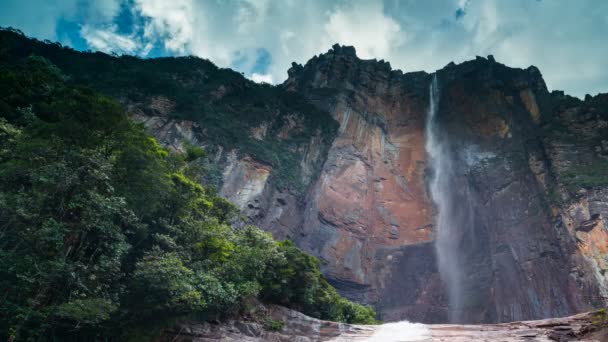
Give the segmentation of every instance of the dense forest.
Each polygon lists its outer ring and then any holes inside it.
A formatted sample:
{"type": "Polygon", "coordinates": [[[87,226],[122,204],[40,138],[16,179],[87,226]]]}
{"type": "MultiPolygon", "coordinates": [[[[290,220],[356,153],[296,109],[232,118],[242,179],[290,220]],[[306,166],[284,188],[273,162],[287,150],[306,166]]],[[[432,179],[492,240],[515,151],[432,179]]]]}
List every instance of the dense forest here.
{"type": "MultiPolygon", "coordinates": [[[[274,241],[270,235],[253,226],[237,228],[238,212],[232,204],[195,180],[201,171],[195,162],[205,157],[205,151],[190,145],[184,154],[165,149],[139,125],[132,122],[122,106],[112,98],[75,83],[47,59],[34,55],[16,58],[0,48],[0,339],[12,341],[43,340],[121,340],[153,338],[164,328],[181,319],[220,320],[237,316],[261,303],[280,304],[319,318],[354,323],[375,323],[374,309],[353,303],[340,296],[321,274],[318,260],[302,252],[290,241],[274,241]]],[[[270,328],[280,326],[280,322],[270,322],[270,328]]]]}

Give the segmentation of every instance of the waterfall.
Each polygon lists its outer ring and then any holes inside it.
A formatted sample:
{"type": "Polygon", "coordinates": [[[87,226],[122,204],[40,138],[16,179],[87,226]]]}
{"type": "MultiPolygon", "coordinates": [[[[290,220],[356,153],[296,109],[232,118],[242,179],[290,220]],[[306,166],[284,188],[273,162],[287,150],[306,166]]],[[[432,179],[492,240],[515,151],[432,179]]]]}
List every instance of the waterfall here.
{"type": "Polygon", "coordinates": [[[463,307],[463,281],[461,257],[459,250],[459,244],[460,238],[458,225],[462,223],[459,203],[454,201],[459,197],[454,195],[454,190],[458,191],[455,184],[456,174],[453,166],[454,162],[447,136],[441,129],[437,116],[440,92],[436,73],[434,74],[429,91],[429,107],[427,115],[425,134],[425,145],[432,172],[429,187],[431,198],[436,208],[436,236],[435,245],[438,262],[438,270],[442,280],[447,288],[448,299],[449,303],[448,312],[450,322],[457,322],[461,320],[461,314],[463,307]]]}

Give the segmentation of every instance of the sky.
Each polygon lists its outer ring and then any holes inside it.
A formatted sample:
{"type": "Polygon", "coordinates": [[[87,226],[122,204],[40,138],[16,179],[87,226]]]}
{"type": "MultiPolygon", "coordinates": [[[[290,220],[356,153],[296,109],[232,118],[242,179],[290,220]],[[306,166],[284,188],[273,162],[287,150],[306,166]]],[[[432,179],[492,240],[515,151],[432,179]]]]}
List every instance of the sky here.
{"type": "Polygon", "coordinates": [[[287,78],[287,70],[294,61],[302,64],[315,55],[326,52],[335,43],[355,46],[359,57],[367,59],[374,58],[389,61],[395,70],[432,72],[453,61],[457,63],[480,56],[494,55],[497,61],[510,66],[524,68],[534,64],[540,69],[550,90],[561,90],[578,97],[608,91],[608,0],[411,0],[346,1],[342,0],[202,0],[1,0],[0,5],[0,26],[16,28],[35,38],[56,41],[79,50],[89,50],[149,57],[193,55],[208,59],[219,66],[232,68],[257,82],[280,83],[287,78]]]}

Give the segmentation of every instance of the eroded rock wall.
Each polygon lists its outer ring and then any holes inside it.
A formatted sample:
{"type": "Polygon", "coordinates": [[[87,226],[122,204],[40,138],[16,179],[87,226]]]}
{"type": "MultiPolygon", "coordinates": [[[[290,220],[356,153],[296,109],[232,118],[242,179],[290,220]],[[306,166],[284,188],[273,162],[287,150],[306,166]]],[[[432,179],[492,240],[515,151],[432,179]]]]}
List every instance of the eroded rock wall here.
{"type": "MultiPolygon", "coordinates": [[[[604,163],[606,147],[606,101],[591,97],[585,101],[558,100],[559,93],[549,94],[538,68],[514,69],[498,63],[490,56],[458,65],[450,64],[438,72],[440,91],[439,118],[444,134],[450,138],[456,173],[453,192],[456,202],[471,211],[469,225],[460,228],[459,245],[462,261],[464,309],[459,318],[464,322],[494,322],[562,316],[601,305],[605,299],[607,283],[605,277],[607,235],[604,225],[607,198],[604,191],[608,169],[604,163]],[[569,165],[587,165],[594,170],[588,175],[581,169],[572,170],[569,165]],[[583,185],[576,173],[583,173],[583,185]]],[[[386,62],[359,60],[352,48],[335,46],[328,53],[313,58],[304,66],[294,65],[283,87],[303,94],[312,102],[330,112],[340,124],[340,131],[331,148],[319,179],[310,190],[300,236],[296,236],[299,245],[326,261],[325,272],[342,293],[361,302],[374,303],[386,320],[409,319],[433,322],[446,320],[448,311],[445,287],[437,273],[434,240],[433,209],[425,185],[425,178],[430,172],[424,149],[424,120],[427,115],[429,74],[392,71],[386,62]]]]}
{"type": "MultiPolygon", "coordinates": [[[[276,184],[277,166],[241,152],[238,148],[225,149],[206,140],[204,123],[170,118],[174,105],[168,99],[156,98],[132,108],[135,118],[143,122],[165,144],[180,151],[185,140],[208,148],[221,194],[239,206],[250,221],[273,233],[276,238],[292,238],[301,248],[323,259],[323,271],[340,292],[351,299],[376,306],[385,321],[405,319],[427,322],[446,322],[449,310],[446,286],[437,270],[434,211],[426,185],[429,173],[424,134],[430,74],[393,71],[387,62],[358,59],[353,48],[334,46],[328,53],[312,58],[305,66],[294,64],[282,88],[302,96],[322,111],[329,113],[340,124],[333,141],[324,140],[318,133],[310,135],[292,148],[300,155],[297,167],[306,187],[298,191],[276,184]]],[[[458,201],[466,201],[473,223],[461,228],[460,240],[465,306],[460,320],[464,322],[494,322],[562,316],[601,305],[608,293],[607,258],[608,181],[603,183],[602,172],[608,149],[605,99],[601,96],[580,101],[557,92],[549,93],[537,68],[510,69],[490,58],[449,65],[437,72],[440,88],[439,118],[444,135],[449,137],[456,170],[453,190],[458,201]],[[592,171],[577,177],[587,165],[592,171]]],[[[246,134],[263,145],[269,139],[287,139],[303,129],[302,113],[254,124],[246,134]]]]}
{"type": "MultiPolygon", "coordinates": [[[[468,226],[457,227],[460,233],[457,256],[460,260],[462,312],[456,313],[457,320],[464,322],[501,322],[526,319],[562,316],[588,308],[591,296],[597,295],[597,288],[589,285],[585,280],[571,277],[569,269],[578,263],[573,257],[576,247],[570,235],[555,223],[546,187],[551,177],[550,162],[547,158],[539,125],[544,102],[549,96],[539,71],[533,67],[523,70],[510,68],[490,60],[480,58],[460,65],[450,65],[438,72],[441,92],[438,115],[443,134],[448,137],[455,176],[455,189],[449,189],[469,212],[468,226]]],[[[456,217],[454,224],[460,224],[456,217]]]]}
{"type": "Polygon", "coordinates": [[[444,310],[435,272],[433,245],[433,209],[425,188],[426,154],[424,148],[424,126],[427,103],[426,92],[429,76],[424,73],[404,74],[390,69],[389,63],[357,59],[354,48],[335,46],[328,53],[314,58],[304,66],[294,65],[289,72],[290,76],[283,86],[290,90],[302,93],[312,102],[331,113],[340,124],[339,133],[330,149],[320,176],[309,192],[301,234],[296,237],[298,244],[326,261],[324,270],[329,279],[342,293],[355,300],[375,304],[383,313],[386,319],[397,319],[407,316],[418,320],[441,319],[444,310]]]}
{"type": "MultiPolygon", "coordinates": [[[[202,180],[217,188],[220,195],[228,199],[240,209],[246,219],[246,223],[253,223],[271,232],[278,239],[292,238],[302,221],[303,201],[305,190],[294,187],[278,185],[276,174],[285,170],[278,169],[268,162],[258,159],[238,148],[228,149],[207,139],[204,125],[196,121],[175,119],[175,104],[166,97],[151,97],[148,101],[128,104],[133,119],[144,124],[163,145],[180,152],[185,152],[188,143],[202,147],[208,152],[208,156],[200,167],[203,175],[202,180]]],[[[294,147],[300,158],[297,166],[300,172],[302,184],[308,185],[316,175],[318,165],[324,162],[328,142],[323,140],[320,134],[316,133],[294,147]]],[[[268,137],[270,126],[277,125],[277,122],[261,122],[259,126],[253,126],[249,132],[243,132],[262,144],[275,137],[268,137]]],[[[302,125],[297,115],[290,115],[285,122],[279,122],[278,138],[285,139],[302,125]]]]}

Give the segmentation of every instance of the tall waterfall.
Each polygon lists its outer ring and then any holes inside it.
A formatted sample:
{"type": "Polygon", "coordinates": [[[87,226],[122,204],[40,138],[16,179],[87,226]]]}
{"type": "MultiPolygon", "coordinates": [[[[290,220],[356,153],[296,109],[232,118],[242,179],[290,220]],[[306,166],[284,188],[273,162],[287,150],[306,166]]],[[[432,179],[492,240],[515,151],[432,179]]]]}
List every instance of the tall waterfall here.
{"type": "Polygon", "coordinates": [[[430,181],[430,193],[437,210],[436,221],[436,252],[438,260],[438,269],[443,282],[447,287],[449,303],[448,313],[450,322],[458,322],[463,308],[463,278],[461,256],[459,252],[459,243],[460,239],[458,225],[462,220],[457,219],[462,216],[459,206],[455,201],[457,197],[452,194],[459,189],[455,189],[454,180],[456,176],[453,164],[453,158],[449,148],[449,142],[445,133],[441,129],[437,116],[440,93],[436,74],[434,74],[430,87],[429,104],[426,126],[425,148],[429,157],[432,174],[430,181]]]}

